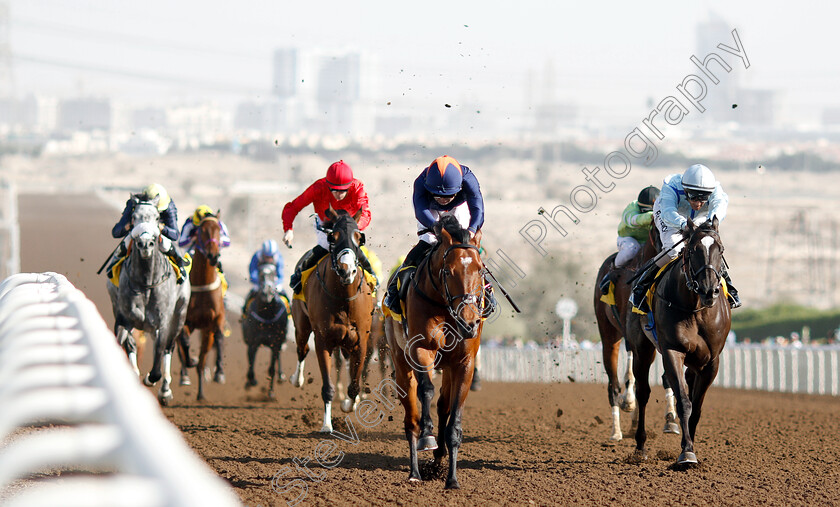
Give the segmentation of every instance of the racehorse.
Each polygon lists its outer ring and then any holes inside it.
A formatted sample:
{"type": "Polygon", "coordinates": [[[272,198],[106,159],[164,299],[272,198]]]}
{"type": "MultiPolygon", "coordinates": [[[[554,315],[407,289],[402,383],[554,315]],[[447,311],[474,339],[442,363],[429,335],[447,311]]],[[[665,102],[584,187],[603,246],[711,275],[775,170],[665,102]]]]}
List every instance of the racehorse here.
{"type": "MultiPolygon", "coordinates": [[[[635,380],[633,372],[633,353],[631,344],[627,337],[627,332],[641,333],[639,315],[629,311],[630,305],[628,301],[632,286],[631,279],[641,266],[655,255],[660,244],[657,228],[652,227],[648,239],[638,254],[622,268],[618,268],[613,286],[614,305],[602,301],[603,296],[599,284],[611,267],[617,254],[610,255],[602,264],[597,275],[594,293],[594,306],[596,319],[601,339],[604,368],[608,377],[608,399],[611,407],[612,421],[612,433],[608,441],[615,443],[621,441],[623,436],[620,424],[620,410],[633,413],[636,409],[635,380]],[[625,349],[627,353],[627,365],[624,381],[624,391],[622,392],[618,374],[619,349],[622,337],[625,337],[625,349]]],[[[679,428],[676,422],[676,412],[674,394],[663,377],[666,397],[664,433],[679,434],[679,428]]],[[[632,432],[637,422],[637,413],[634,413],[632,432]]]]}
{"type": "Polygon", "coordinates": [[[131,243],[128,254],[121,267],[118,287],[108,280],[107,287],[115,318],[115,334],[120,344],[126,350],[134,370],[139,375],[136,353],[137,349],[132,330],[138,329],[154,339],[154,356],[152,368],[143,381],[149,387],[164,377],[158,395],[158,401],[166,406],[173,397],[171,389],[171,355],[176,343],[176,338],[185,320],[191,285],[186,280],[179,286],[172,266],[166,255],[159,249],[160,235],[160,216],[157,208],[158,196],[150,202],[140,200],[137,196],[133,196],[134,208],[132,215],[131,243]]]}
{"type": "Polygon", "coordinates": [[[337,348],[343,350],[349,358],[351,379],[347,392],[349,398],[340,405],[344,413],[354,410],[358,402],[361,386],[362,362],[366,354],[374,303],[372,291],[359,264],[360,246],[364,244],[365,236],[358,228],[357,220],[361,217],[361,211],[353,217],[343,210],[336,211],[330,208],[326,211],[327,219],[321,226],[327,236],[329,244],[329,255],[320,260],[302,290],[306,300],[294,299],[292,303],[292,315],[294,323],[298,358],[297,368],[289,381],[298,388],[303,386],[304,361],[309,349],[308,342],[310,333],[314,333],[315,347],[322,379],[322,399],[324,403],[324,417],[321,432],[332,432],[331,406],[335,391],[331,378],[331,354],[337,348]]]}
{"type": "Polygon", "coordinates": [[[721,297],[721,272],[724,265],[723,255],[724,247],[719,235],[719,220],[715,217],[698,226],[689,219],[683,234],[685,245],[678,261],[672,262],[665,270],[655,285],[652,309],[653,323],[645,316],[640,317],[646,337],[630,333],[629,337],[637,353],[634,370],[638,383],[637,394],[639,406],[636,436],[636,454],[645,458],[645,410],[649,397],[648,371],[657,349],[662,355],[665,373],[669,385],[676,386],[676,406],[682,432],[682,451],[676,463],[684,466],[698,463],[694,450],[694,440],[705,394],[717,375],[720,357],[731,325],[730,305],[725,296],[721,297]]]}
{"type": "Polygon", "coordinates": [[[435,467],[439,468],[448,449],[449,467],[445,488],[458,489],[459,485],[456,475],[457,455],[462,439],[461,423],[464,405],[472,381],[476,356],[483,327],[484,289],[483,264],[479,254],[481,231],[472,238],[467,230],[463,230],[455,217],[445,215],[433,228],[437,241],[427,257],[419,263],[406,296],[404,322],[400,323],[390,313],[386,319],[386,331],[397,383],[407,394],[401,398],[405,413],[404,426],[410,454],[410,482],[421,480],[417,451],[434,450],[435,467]],[[442,368],[442,383],[437,408],[440,430],[436,439],[430,412],[434,389],[430,376],[432,369],[442,368]]]}
{"type": "Polygon", "coordinates": [[[196,229],[195,251],[192,260],[192,266],[190,272],[191,294],[185,323],[183,327],[184,339],[188,340],[193,330],[200,329],[202,339],[197,367],[198,385],[197,400],[204,400],[204,380],[207,370],[206,366],[207,356],[212,346],[216,351],[216,371],[213,381],[224,384],[223,359],[224,331],[226,323],[226,317],[223,296],[222,279],[217,270],[220,257],[220,246],[221,229],[219,213],[215,215],[209,214],[202,218],[196,229]]]}
{"type": "MultiPolygon", "coordinates": [[[[370,372],[370,362],[373,356],[374,351],[377,351],[378,361],[378,367],[381,379],[388,379],[388,365],[385,363],[390,362],[390,356],[385,335],[384,319],[381,314],[380,310],[375,310],[372,320],[371,331],[368,342],[366,355],[363,362],[362,373],[362,384],[369,384],[368,380],[370,372]]],[[[348,368],[345,368],[345,361],[340,351],[333,352],[333,358],[336,368],[336,389],[339,396],[346,395],[346,390],[342,381],[342,377],[349,374],[348,368]]],[[[386,384],[382,389],[390,389],[386,384]]],[[[360,395],[364,398],[364,392],[360,395]]]]}
{"type": "Polygon", "coordinates": [[[287,338],[288,312],[276,286],[278,276],[275,265],[271,263],[264,263],[259,266],[258,290],[254,297],[248,305],[241,321],[243,338],[248,348],[247,354],[249,366],[247,376],[246,389],[258,385],[254,371],[254,364],[257,352],[261,345],[268,346],[271,350],[269,372],[270,380],[268,397],[275,399],[275,378],[279,384],[284,378],[282,372],[280,360],[281,348],[287,338]]]}

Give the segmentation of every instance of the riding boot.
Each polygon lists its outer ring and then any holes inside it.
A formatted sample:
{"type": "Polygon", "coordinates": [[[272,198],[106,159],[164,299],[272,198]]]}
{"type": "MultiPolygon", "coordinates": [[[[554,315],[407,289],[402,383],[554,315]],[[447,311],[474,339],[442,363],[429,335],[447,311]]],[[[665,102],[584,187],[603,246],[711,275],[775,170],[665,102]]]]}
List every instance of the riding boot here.
{"type": "Polygon", "coordinates": [[[485,284],[484,289],[485,306],[482,310],[482,317],[487,318],[497,309],[498,303],[495,297],[493,287],[489,282],[485,284]]]}
{"type": "Polygon", "coordinates": [[[393,313],[400,315],[402,312],[400,301],[405,299],[407,289],[414,272],[416,271],[416,266],[404,266],[400,267],[397,275],[393,277],[388,287],[388,290],[383,302],[393,313]]]}
{"type": "Polygon", "coordinates": [[[741,306],[742,304],[738,294],[737,290],[732,283],[731,279],[726,269],[724,269],[721,275],[726,282],[727,286],[728,294],[728,300],[730,304],[731,308],[735,309],[741,306]]]}
{"type": "Polygon", "coordinates": [[[378,288],[380,282],[378,277],[374,271],[371,264],[369,260],[362,249],[359,249],[359,256],[358,261],[363,270],[371,274],[374,278],[376,282],[376,288],[378,288]]]}
{"type": "Polygon", "coordinates": [[[603,295],[607,295],[609,291],[610,282],[611,283],[615,284],[617,276],[616,268],[614,263],[612,263],[608,271],[603,278],[599,285],[600,290],[603,295]]]}
{"type": "Polygon", "coordinates": [[[119,245],[119,252],[112,256],[112,258],[107,267],[106,271],[108,278],[113,278],[112,270],[118,261],[126,256],[128,252],[125,241],[121,241],[119,245]]]}
{"type": "Polygon", "coordinates": [[[180,253],[173,243],[167,253],[167,256],[178,266],[180,274],[177,284],[182,284],[187,277],[188,276],[185,267],[187,264],[186,260],[182,257],[180,253]]]}
{"type": "Polygon", "coordinates": [[[644,273],[638,278],[633,287],[630,302],[634,307],[645,312],[649,312],[650,310],[646,300],[646,294],[653,283],[657,273],[660,268],[654,263],[646,269],[644,273]]]}
{"type": "Polygon", "coordinates": [[[298,262],[293,273],[290,278],[290,285],[294,294],[299,294],[302,288],[301,281],[302,272],[312,268],[326,255],[330,252],[319,245],[317,245],[305,253],[298,262]]]}

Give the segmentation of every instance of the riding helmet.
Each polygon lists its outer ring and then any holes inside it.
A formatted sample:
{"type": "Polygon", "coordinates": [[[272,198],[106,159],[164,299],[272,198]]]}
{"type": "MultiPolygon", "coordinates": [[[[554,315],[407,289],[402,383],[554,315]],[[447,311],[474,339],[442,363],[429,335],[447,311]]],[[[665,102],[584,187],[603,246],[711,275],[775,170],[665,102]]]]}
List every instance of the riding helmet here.
{"type": "Polygon", "coordinates": [[[457,194],[461,189],[463,178],[463,170],[461,165],[453,158],[449,156],[441,156],[436,159],[426,168],[425,173],[424,187],[427,191],[436,196],[451,196],[457,194]]]}
{"type": "Polygon", "coordinates": [[[159,196],[159,199],[157,207],[160,212],[164,211],[168,206],[171,200],[165,188],[161,185],[157,183],[152,183],[143,189],[142,193],[146,199],[150,201],[159,196]]]}
{"type": "Polygon", "coordinates": [[[354,179],[351,167],[342,160],[334,163],[328,168],[326,176],[326,181],[331,190],[345,190],[350,187],[354,179]]]}
{"type": "Polygon", "coordinates": [[[274,239],[268,239],[263,242],[261,249],[261,255],[264,257],[273,257],[279,252],[278,244],[274,239]]]}
{"type": "Polygon", "coordinates": [[[707,200],[716,187],[716,180],[710,169],[704,165],[700,164],[694,164],[687,169],[681,178],[681,182],[688,198],[694,200],[707,200]]]}
{"type": "Polygon", "coordinates": [[[209,206],[205,205],[199,205],[196,209],[192,217],[192,221],[195,226],[198,226],[200,223],[206,216],[213,215],[213,211],[209,206]]]}
{"type": "Polygon", "coordinates": [[[639,194],[637,198],[638,205],[642,208],[652,208],[656,199],[657,199],[660,193],[659,189],[654,186],[648,186],[642,190],[639,194]]]}

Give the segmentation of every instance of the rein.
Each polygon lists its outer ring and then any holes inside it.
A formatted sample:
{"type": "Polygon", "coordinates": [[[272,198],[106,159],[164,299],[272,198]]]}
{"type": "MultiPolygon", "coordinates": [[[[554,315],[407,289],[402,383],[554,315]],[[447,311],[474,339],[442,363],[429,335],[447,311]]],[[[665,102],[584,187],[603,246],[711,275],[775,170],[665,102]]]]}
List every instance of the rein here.
{"type": "MultiPolygon", "coordinates": [[[[688,245],[683,249],[681,256],[681,271],[685,278],[685,282],[687,289],[695,295],[699,296],[699,282],[696,281],[696,277],[707,270],[711,270],[716,276],[716,284],[720,284],[723,275],[712,264],[706,264],[692,271],[691,260],[688,245]]],[[[688,308],[665,298],[659,291],[660,286],[658,284],[653,294],[669,306],[688,313],[696,313],[712,307],[702,306],[698,308],[688,308]]],[[[721,257],[724,248],[717,234],[711,231],[707,231],[709,235],[714,237],[716,245],[717,243],[721,250],[721,257]]],[[[674,267],[674,263],[665,270],[669,271],[674,267]]],[[[692,243],[691,240],[686,243],[692,243]]]]}
{"type": "MultiPolygon", "coordinates": [[[[132,283],[131,270],[130,272],[131,258],[130,256],[126,259],[124,268],[127,274],[128,288],[135,294],[140,294],[144,292],[155,288],[159,286],[167,280],[172,275],[172,271],[168,265],[165,266],[166,268],[163,275],[160,280],[150,285],[142,285],[138,288],[132,283]]],[[[164,259],[168,264],[168,259],[164,259]]]]}
{"type": "MultiPolygon", "coordinates": [[[[329,297],[334,300],[341,301],[352,301],[359,297],[362,293],[362,288],[364,281],[364,273],[362,269],[358,269],[359,277],[359,284],[354,295],[350,297],[341,297],[331,294],[329,289],[326,285],[319,269],[316,266],[315,273],[316,277],[325,293],[329,297]]],[[[332,258],[333,270],[337,273],[335,266],[335,261],[331,251],[329,256],[332,258]]]]}
{"type": "MultiPolygon", "coordinates": [[[[436,292],[445,300],[441,302],[433,299],[422,291],[418,285],[416,276],[412,278],[412,283],[415,290],[424,300],[435,306],[442,308],[446,308],[450,315],[457,320],[459,318],[456,310],[452,305],[459,299],[463,299],[465,304],[471,304],[478,303],[478,298],[473,294],[466,293],[452,296],[446,281],[446,271],[445,266],[441,268],[439,275],[443,289],[436,283],[434,274],[431,268],[431,260],[434,253],[439,247],[440,243],[437,243],[429,254],[423,261],[426,265],[426,269],[431,283],[436,292]]],[[[442,262],[453,251],[457,249],[471,249],[479,251],[478,247],[467,243],[452,244],[442,255],[442,262]]],[[[422,266],[417,269],[422,272],[422,266]]]]}

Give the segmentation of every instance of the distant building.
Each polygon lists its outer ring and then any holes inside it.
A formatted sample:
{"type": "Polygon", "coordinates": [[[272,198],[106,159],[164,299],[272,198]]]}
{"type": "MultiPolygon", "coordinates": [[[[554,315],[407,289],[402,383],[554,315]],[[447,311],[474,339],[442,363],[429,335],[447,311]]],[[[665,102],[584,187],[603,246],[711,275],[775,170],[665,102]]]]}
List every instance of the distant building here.
{"type": "Polygon", "coordinates": [[[299,70],[299,57],[298,50],[294,48],[287,48],[274,50],[273,61],[273,76],[272,91],[273,95],[281,99],[286,99],[298,96],[299,70]]]}
{"type": "Polygon", "coordinates": [[[110,130],[112,121],[111,113],[111,104],[109,99],[79,98],[59,101],[57,129],[65,131],[86,131],[101,130],[106,131],[110,130]]]}
{"type": "Polygon", "coordinates": [[[161,108],[141,108],[131,112],[131,124],[133,129],[138,130],[144,129],[159,130],[167,128],[167,121],[166,110],[161,108]]]}

